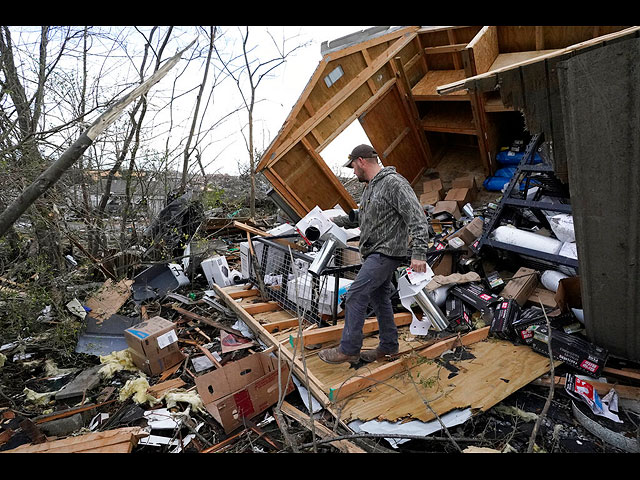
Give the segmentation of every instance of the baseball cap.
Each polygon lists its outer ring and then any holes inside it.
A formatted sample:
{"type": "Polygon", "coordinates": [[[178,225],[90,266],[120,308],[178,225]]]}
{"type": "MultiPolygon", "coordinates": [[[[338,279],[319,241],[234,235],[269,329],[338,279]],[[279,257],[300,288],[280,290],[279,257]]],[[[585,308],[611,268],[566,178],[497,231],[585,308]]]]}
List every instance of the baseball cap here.
{"type": "Polygon", "coordinates": [[[344,167],[352,168],[351,165],[352,161],[360,157],[365,158],[373,158],[377,156],[377,152],[370,145],[362,144],[355,147],[349,155],[347,163],[345,163],[344,167]]]}

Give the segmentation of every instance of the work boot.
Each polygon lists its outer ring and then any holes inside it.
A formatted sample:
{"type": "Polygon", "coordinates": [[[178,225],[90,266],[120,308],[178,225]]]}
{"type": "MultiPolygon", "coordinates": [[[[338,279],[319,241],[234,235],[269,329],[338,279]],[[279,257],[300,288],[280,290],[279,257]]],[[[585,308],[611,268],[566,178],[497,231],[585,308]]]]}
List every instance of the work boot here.
{"type": "Polygon", "coordinates": [[[325,362],[331,364],[338,364],[346,362],[352,363],[356,363],[359,359],[359,355],[346,355],[341,352],[338,347],[323,350],[318,353],[319,358],[325,362]]]}
{"type": "Polygon", "coordinates": [[[370,350],[365,350],[361,351],[360,355],[360,359],[365,362],[369,363],[388,356],[394,355],[398,352],[390,353],[383,352],[377,349],[370,350]]]}

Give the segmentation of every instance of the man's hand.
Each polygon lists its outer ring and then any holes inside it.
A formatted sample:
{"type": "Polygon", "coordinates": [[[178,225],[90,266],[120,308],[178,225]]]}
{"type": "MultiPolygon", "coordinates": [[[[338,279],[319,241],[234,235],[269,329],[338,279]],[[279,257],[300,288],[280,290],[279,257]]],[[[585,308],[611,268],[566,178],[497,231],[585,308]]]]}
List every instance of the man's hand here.
{"type": "Polygon", "coordinates": [[[427,262],[423,260],[412,259],[410,268],[411,267],[412,271],[419,273],[425,273],[427,270],[427,262]]]}

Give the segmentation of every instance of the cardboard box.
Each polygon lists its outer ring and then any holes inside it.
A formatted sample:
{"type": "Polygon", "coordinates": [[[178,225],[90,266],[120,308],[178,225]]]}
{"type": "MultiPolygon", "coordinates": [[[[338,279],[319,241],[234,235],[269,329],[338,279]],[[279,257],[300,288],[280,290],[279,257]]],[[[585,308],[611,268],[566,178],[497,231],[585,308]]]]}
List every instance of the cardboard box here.
{"type": "Polygon", "coordinates": [[[442,192],[440,191],[433,191],[427,192],[421,195],[419,200],[421,205],[435,205],[439,201],[443,199],[442,192]]]}
{"type": "Polygon", "coordinates": [[[265,353],[255,353],[239,360],[227,364],[222,368],[197,377],[195,381],[197,390],[207,410],[224,429],[227,434],[243,425],[243,418],[252,418],[264,411],[277,402],[280,389],[286,395],[292,392],[295,387],[292,381],[286,384],[289,372],[286,362],[281,362],[279,374],[277,359],[265,353]],[[278,385],[279,376],[281,380],[281,389],[278,385]]]}
{"type": "Polygon", "coordinates": [[[481,285],[479,283],[471,282],[453,286],[449,291],[449,293],[457,297],[475,309],[484,313],[489,312],[493,305],[500,301],[501,298],[487,290],[481,285]]]}
{"type": "Polygon", "coordinates": [[[477,217],[473,219],[473,220],[450,236],[447,238],[459,238],[464,241],[465,245],[470,246],[474,242],[482,235],[484,222],[481,218],[477,217]]]}
{"type": "Polygon", "coordinates": [[[522,266],[514,275],[512,279],[508,282],[500,294],[506,299],[514,299],[521,307],[525,305],[531,295],[538,286],[538,275],[536,271],[522,266]]]}
{"type": "Polygon", "coordinates": [[[479,190],[478,184],[474,175],[471,174],[455,178],[452,182],[452,188],[465,188],[469,189],[474,198],[479,190]]]}
{"type": "Polygon", "coordinates": [[[454,217],[456,219],[460,219],[461,215],[460,210],[456,201],[441,200],[436,203],[434,210],[432,213],[432,217],[436,218],[435,217],[440,214],[447,214],[454,217]]]}
{"type": "Polygon", "coordinates": [[[459,209],[461,209],[468,203],[472,201],[473,194],[470,189],[466,188],[451,188],[447,193],[445,197],[445,201],[455,201],[457,204],[459,209]]]}
{"type": "MultiPolygon", "coordinates": [[[[579,334],[569,334],[559,329],[553,328],[551,334],[551,349],[553,358],[559,360],[583,373],[593,376],[599,374],[605,366],[608,356],[608,352],[603,348],[590,343],[586,338],[579,334]]],[[[530,327],[533,331],[533,339],[531,345],[532,349],[541,354],[548,356],[549,332],[545,325],[537,325],[530,327]]]]}
{"type": "Polygon", "coordinates": [[[579,276],[570,277],[561,279],[558,284],[558,288],[554,298],[558,307],[564,312],[568,312],[572,308],[582,309],[581,287],[580,278],[579,276]]]}
{"type": "Polygon", "coordinates": [[[455,331],[464,331],[472,329],[472,313],[469,307],[459,298],[453,295],[448,295],[445,302],[445,307],[446,317],[449,322],[449,327],[455,331]]]}
{"type": "Polygon", "coordinates": [[[164,356],[153,359],[149,359],[140,355],[139,353],[131,349],[130,348],[131,357],[135,366],[148,375],[152,376],[157,375],[183,361],[186,356],[179,350],[173,351],[164,356]]]}
{"type": "Polygon", "coordinates": [[[125,330],[124,334],[128,347],[132,350],[139,356],[152,362],[159,359],[179,351],[178,339],[176,333],[174,323],[158,316],[156,316],[125,330]]]}
{"type": "Polygon", "coordinates": [[[512,327],[513,323],[517,321],[521,313],[520,305],[514,299],[509,299],[497,304],[494,311],[492,321],[490,328],[490,333],[495,336],[506,340],[511,340],[513,337],[513,331],[512,327]]]}
{"type": "Polygon", "coordinates": [[[440,178],[434,178],[423,181],[423,194],[434,192],[437,192],[440,196],[440,197],[444,196],[444,188],[442,182],[440,178]]]}

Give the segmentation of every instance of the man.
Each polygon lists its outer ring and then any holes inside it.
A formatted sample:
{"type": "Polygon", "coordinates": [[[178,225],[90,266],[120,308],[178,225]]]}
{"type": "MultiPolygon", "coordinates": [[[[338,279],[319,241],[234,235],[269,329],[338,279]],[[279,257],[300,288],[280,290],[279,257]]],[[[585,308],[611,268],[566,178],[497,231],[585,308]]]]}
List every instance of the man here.
{"type": "Polygon", "coordinates": [[[366,362],[372,362],[386,355],[398,353],[398,337],[391,300],[394,291],[392,281],[394,272],[406,258],[409,236],[412,240],[411,269],[417,272],[427,272],[426,254],[428,247],[428,223],[426,215],[408,181],[398,173],[394,167],[383,167],[378,164],[376,152],[370,145],[359,145],[353,149],[345,166],[353,169],[359,181],[367,183],[353,222],[346,215],[331,219],[339,226],[349,228],[360,227],[360,240],[359,247],[363,262],[357,277],[349,288],[345,302],[345,322],[340,346],[319,352],[320,358],[325,362],[334,364],[346,362],[354,363],[361,359],[366,362]],[[379,326],[380,343],[376,349],[361,351],[363,336],[363,327],[369,303],[373,307],[379,326]]]}

